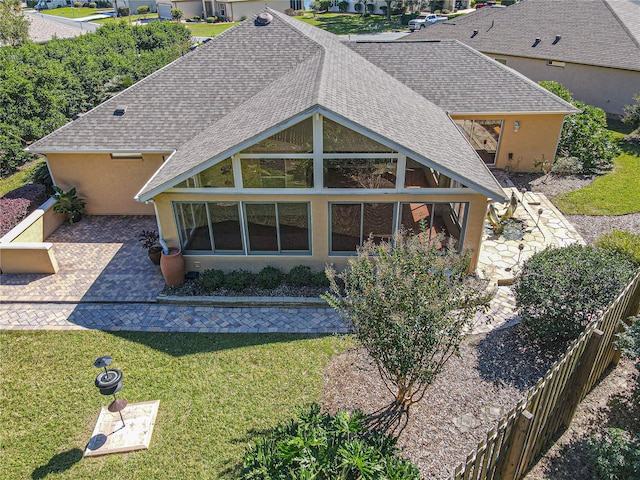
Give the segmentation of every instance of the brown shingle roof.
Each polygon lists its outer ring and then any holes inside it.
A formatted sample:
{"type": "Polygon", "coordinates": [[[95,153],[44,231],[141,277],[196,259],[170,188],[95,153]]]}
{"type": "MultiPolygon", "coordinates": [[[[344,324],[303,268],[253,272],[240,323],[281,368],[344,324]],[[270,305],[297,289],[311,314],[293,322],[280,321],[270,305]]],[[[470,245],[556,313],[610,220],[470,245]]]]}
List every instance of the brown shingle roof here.
{"type": "Polygon", "coordinates": [[[406,40],[427,39],[456,39],[483,53],[551,60],[622,69],[640,71],[640,3],[636,0],[524,0],[505,8],[484,8],[473,13],[452,19],[419,31],[405,38],[406,40]],[[540,42],[534,47],[535,39],[540,37],[540,42]],[[562,37],[553,44],[558,34],[562,37]],[[472,36],[477,29],[477,34],[472,36]]]}
{"type": "MultiPolygon", "coordinates": [[[[140,200],[149,199],[217,159],[235,152],[293,121],[318,112],[358,128],[405,153],[434,167],[477,191],[494,198],[504,196],[500,186],[443,109],[430,101],[427,90],[406,84],[406,76],[391,71],[382,62],[376,67],[376,57],[364,47],[352,49],[331,34],[269,9],[274,19],[268,26],[257,26],[250,20],[228,30],[203,46],[179,59],[32,145],[30,150],[39,152],[118,151],[175,151],[137,195],[140,200]],[[128,106],[124,116],[113,116],[117,105],[128,106]]],[[[570,112],[571,108],[517,74],[511,74],[514,96],[534,109],[570,112]]],[[[445,62],[442,67],[443,83],[447,74],[455,77],[460,64],[472,59],[489,80],[508,71],[451,42],[444,42],[439,48],[451,48],[451,57],[463,55],[458,62],[445,62]]],[[[414,48],[424,48],[419,45],[406,45],[404,60],[411,62],[414,48]]],[[[488,97],[475,105],[484,109],[490,103],[488,97]]],[[[398,52],[401,44],[380,47],[398,52]]]]}
{"type": "Polygon", "coordinates": [[[560,113],[579,112],[576,108],[547,91],[523,75],[499,63],[455,40],[433,41],[415,41],[350,43],[352,49],[418,93],[450,113],[560,113]]]}

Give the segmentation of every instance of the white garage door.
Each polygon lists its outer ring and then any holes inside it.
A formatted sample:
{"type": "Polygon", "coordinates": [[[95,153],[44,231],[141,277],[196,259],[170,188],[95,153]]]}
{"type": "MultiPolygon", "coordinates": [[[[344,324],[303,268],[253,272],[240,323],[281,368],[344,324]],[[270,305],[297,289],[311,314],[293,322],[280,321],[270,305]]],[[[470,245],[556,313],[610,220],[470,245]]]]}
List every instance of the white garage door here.
{"type": "Polygon", "coordinates": [[[164,5],[161,4],[157,5],[158,14],[160,19],[172,19],[171,12],[171,5],[164,5]]]}

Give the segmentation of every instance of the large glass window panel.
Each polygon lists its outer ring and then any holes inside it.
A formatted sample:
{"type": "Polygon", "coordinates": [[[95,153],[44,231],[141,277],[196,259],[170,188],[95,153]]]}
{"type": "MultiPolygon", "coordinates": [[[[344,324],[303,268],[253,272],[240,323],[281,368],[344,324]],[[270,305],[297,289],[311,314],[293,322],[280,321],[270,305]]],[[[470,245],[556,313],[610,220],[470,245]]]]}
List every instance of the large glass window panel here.
{"type": "Polygon", "coordinates": [[[345,159],[324,159],[324,188],[351,188],[374,189],[393,189],[396,185],[396,177],[397,163],[396,159],[387,158],[365,159],[345,159]]]}
{"type": "Polygon", "coordinates": [[[326,153],[386,153],[393,152],[394,150],[345,126],[339,124],[327,118],[323,118],[323,151],[326,153]]]}
{"type": "Polygon", "coordinates": [[[433,213],[433,204],[429,203],[402,203],[400,210],[400,223],[402,227],[412,234],[419,234],[423,232],[428,232],[431,237],[431,232],[433,213]]]}
{"type": "Polygon", "coordinates": [[[204,203],[177,203],[175,206],[176,215],[178,223],[178,227],[183,250],[212,250],[206,204],[204,203]]]}
{"type": "Polygon", "coordinates": [[[362,208],[361,204],[331,204],[331,250],[334,252],[354,252],[361,242],[361,212],[362,208]]]}
{"type": "Polygon", "coordinates": [[[280,249],[283,251],[309,251],[309,205],[306,203],[278,203],[277,207],[279,227],[280,243],[280,249]]]}
{"type": "Polygon", "coordinates": [[[241,159],[241,166],[244,188],[313,188],[313,163],[312,159],[245,159],[241,159]]]}
{"type": "Polygon", "coordinates": [[[494,165],[496,160],[496,156],[502,125],[502,120],[455,120],[456,125],[469,141],[478,154],[487,165],[494,165]]]}
{"type": "Polygon", "coordinates": [[[208,168],[184,181],[176,185],[176,188],[232,188],[235,186],[232,168],[231,159],[229,158],[213,166],[208,168]]]}
{"type": "Polygon", "coordinates": [[[468,203],[402,203],[400,210],[401,225],[411,233],[416,234],[420,234],[427,233],[430,239],[439,239],[440,235],[444,236],[445,243],[450,237],[453,241],[453,246],[459,249],[464,227],[464,221],[467,213],[468,203]]]}
{"type": "Polygon", "coordinates": [[[246,149],[243,153],[313,153],[313,125],[312,118],[309,118],[264,140],[246,149]]]}
{"type": "Polygon", "coordinates": [[[370,237],[377,244],[384,240],[389,241],[393,233],[393,224],[394,204],[390,203],[365,203],[363,206],[363,226],[362,230],[363,234],[362,243],[370,237]]]}
{"type": "Polygon", "coordinates": [[[275,252],[279,251],[276,221],[276,209],[275,204],[245,204],[248,244],[250,252],[275,252]]]}
{"type": "Polygon", "coordinates": [[[239,205],[237,202],[217,202],[208,204],[215,249],[216,252],[243,252],[243,247],[242,236],[240,224],[239,205]]]}
{"type": "Polygon", "coordinates": [[[438,183],[439,173],[432,169],[410,158],[406,158],[405,183],[404,188],[438,188],[438,183]]]}

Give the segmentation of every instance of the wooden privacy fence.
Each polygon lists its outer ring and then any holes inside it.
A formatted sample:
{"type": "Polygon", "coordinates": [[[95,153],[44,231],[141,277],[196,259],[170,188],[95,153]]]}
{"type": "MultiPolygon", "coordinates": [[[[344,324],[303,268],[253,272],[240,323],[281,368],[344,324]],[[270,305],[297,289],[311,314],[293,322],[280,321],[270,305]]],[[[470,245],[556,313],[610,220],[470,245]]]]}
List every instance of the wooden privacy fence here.
{"type": "Polygon", "coordinates": [[[497,426],[489,431],[487,436],[455,471],[454,480],[519,480],[533,463],[543,447],[547,445],[561,426],[569,426],[577,407],[610,364],[619,362],[620,354],[615,348],[616,335],[623,329],[622,323],[627,317],[636,313],[640,299],[640,270],[609,307],[596,319],[590,322],[578,339],[571,344],[563,355],[532,388],[527,391],[523,399],[499,421],[497,426]]]}

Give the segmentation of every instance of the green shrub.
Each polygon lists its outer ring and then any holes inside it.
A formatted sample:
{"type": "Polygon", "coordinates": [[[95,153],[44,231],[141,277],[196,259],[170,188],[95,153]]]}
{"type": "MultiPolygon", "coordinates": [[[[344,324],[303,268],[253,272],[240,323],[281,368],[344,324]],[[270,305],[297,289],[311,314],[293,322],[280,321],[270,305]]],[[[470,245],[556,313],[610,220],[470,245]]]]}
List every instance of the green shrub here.
{"type": "Polygon", "coordinates": [[[346,13],[348,9],[349,5],[348,1],[344,0],[340,0],[337,5],[340,13],[346,13]]]}
{"type": "Polygon", "coordinates": [[[582,162],[576,157],[568,157],[565,156],[556,158],[551,167],[551,172],[555,174],[560,176],[569,175],[575,175],[581,173],[583,169],[582,162]]]}
{"type": "Polygon", "coordinates": [[[244,16],[241,16],[240,20],[241,22],[246,20],[247,18],[247,17],[243,15],[244,16]]]}
{"type": "Polygon", "coordinates": [[[27,8],[34,8],[35,6],[38,2],[38,0],[27,0],[26,3],[27,8]]]}
{"type": "Polygon", "coordinates": [[[198,282],[205,291],[210,292],[215,290],[221,287],[225,284],[225,276],[223,271],[218,269],[209,269],[202,272],[198,277],[198,282]]]}
{"type": "Polygon", "coordinates": [[[603,480],[640,480],[640,435],[634,435],[621,429],[613,428],[609,428],[602,437],[591,437],[588,442],[590,449],[590,457],[593,462],[595,472],[598,479],[603,480]]]}
{"type": "Polygon", "coordinates": [[[266,266],[259,272],[256,279],[258,284],[261,288],[270,289],[274,289],[280,286],[282,279],[283,275],[281,271],[277,268],[272,266],[266,266]]]}
{"type": "Polygon", "coordinates": [[[596,241],[597,246],[604,249],[609,249],[627,257],[630,260],[637,265],[640,265],[640,234],[634,234],[630,232],[614,230],[600,236],[596,241]]]}
{"type": "Polygon", "coordinates": [[[589,174],[600,173],[613,167],[613,160],[619,152],[611,132],[607,130],[606,115],[602,109],[573,100],[571,93],[558,82],[540,81],[540,85],[581,110],[581,112],[567,116],[563,125],[558,145],[557,157],[577,157],[582,165],[582,173],[589,174]]]}
{"type": "Polygon", "coordinates": [[[411,462],[395,457],[400,452],[396,445],[396,439],[365,427],[366,416],[360,412],[338,412],[334,417],[320,411],[319,405],[312,405],[308,412],[301,412],[296,420],[279,424],[247,450],[244,457],[241,478],[245,480],[286,478],[307,479],[365,479],[384,478],[400,480],[416,480],[420,478],[419,470],[411,462]]]}
{"type": "Polygon", "coordinates": [[[94,2],[90,2],[88,5],[89,8],[93,8],[93,9],[97,8],[97,4],[94,2]]]}
{"type": "Polygon", "coordinates": [[[330,286],[330,282],[324,270],[319,272],[313,273],[312,285],[318,287],[327,288],[330,286]]]}
{"type": "Polygon", "coordinates": [[[621,120],[628,124],[633,128],[640,128],[640,93],[634,95],[635,104],[628,105],[624,107],[625,116],[621,120]]]}
{"type": "Polygon", "coordinates": [[[75,8],[81,8],[83,4],[82,2],[75,2],[74,5],[75,8]]]}
{"type": "Polygon", "coordinates": [[[374,13],[376,8],[376,4],[374,3],[367,3],[366,7],[367,11],[369,14],[373,14],[374,13]]]}
{"type": "Polygon", "coordinates": [[[205,19],[206,23],[216,23],[217,19],[217,17],[208,17],[205,19]]]}
{"type": "Polygon", "coordinates": [[[308,286],[312,284],[313,280],[313,274],[308,266],[300,265],[293,267],[287,275],[287,283],[293,286],[308,286]]]}
{"type": "Polygon", "coordinates": [[[253,279],[253,275],[249,272],[245,270],[234,270],[226,275],[224,281],[224,286],[233,291],[239,292],[243,290],[250,285],[253,279]]]}
{"type": "Polygon", "coordinates": [[[118,7],[117,12],[117,16],[120,17],[126,17],[130,16],[130,8],[126,6],[122,6],[124,7],[118,7]]]}
{"type": "Polygon", "coordinates": [[[523,326],[536,337],[545,341],[559,340],[564,341],[576,338],[588,322],[593,318],[616,297],[635,271],[634,265],[627,259],[610,250],[582,246],[574,244],[563,248],[549,248],[534,255],[525,262],[514,286],[517,306],[523,326]]]}
{"type": "Polygon", "coordinates": [[[137,6],[136,12],[137,14],[142,15],[147,15],[150,11],[150,7],[146,5],[142,5],[138,7],[137,6]]]}

